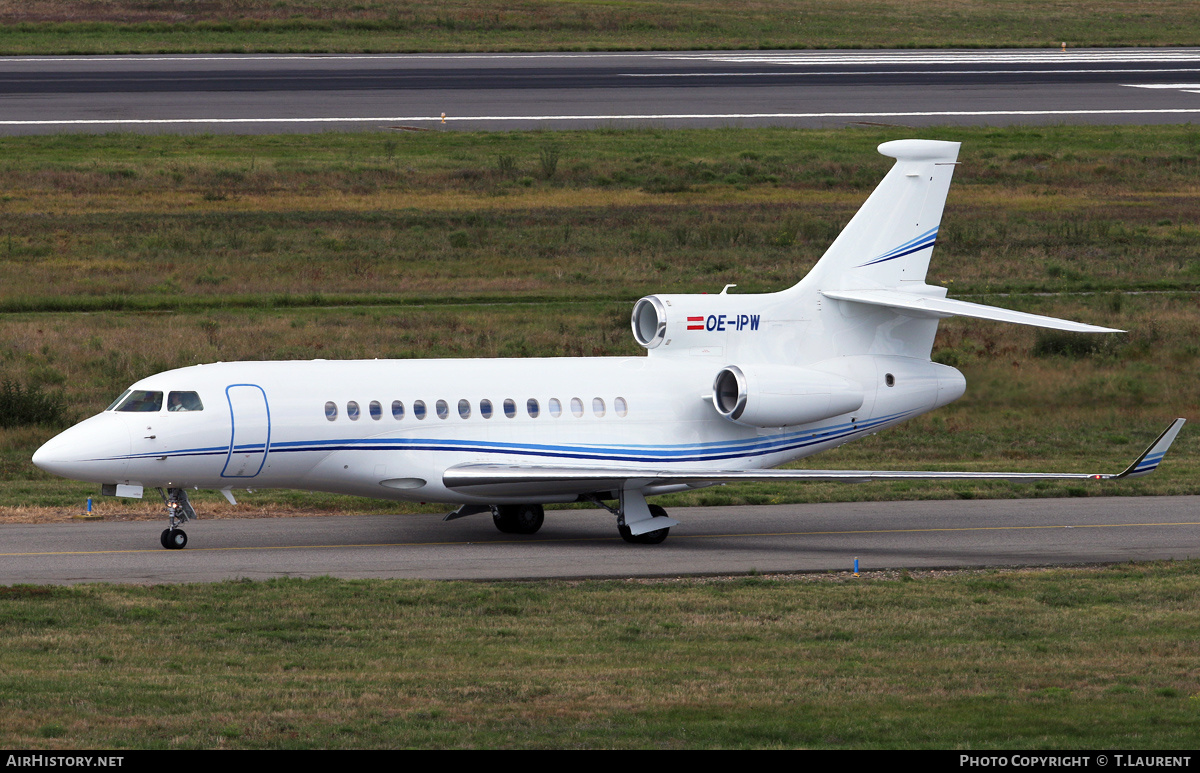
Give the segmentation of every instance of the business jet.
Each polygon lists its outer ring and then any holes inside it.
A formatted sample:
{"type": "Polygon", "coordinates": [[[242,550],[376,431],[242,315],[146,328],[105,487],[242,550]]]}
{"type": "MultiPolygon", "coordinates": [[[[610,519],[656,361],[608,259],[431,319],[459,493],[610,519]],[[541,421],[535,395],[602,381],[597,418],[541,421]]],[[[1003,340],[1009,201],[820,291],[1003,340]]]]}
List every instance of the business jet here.
{"type": "Polygon", "coordinates": [[[234,503],[233,489],[288,488],[456,505],[447,520],[490,512],[500,532],[529,535],[542,527],[546,503],[589,502],[615,515],[619,533],[629,543],[660,544],[678,522],[647,497],[736,481],[849,481],[932,479],[1033,481],[1132,478],[1153,472],[1185,422],[1178,418],[1125,471],[1115,474],[770,469],[859,439],[950,403],[966,390],[962,373],[929,359],[939,319],[960,316],[1093,334],[1122,331],[946,298],[946,289],[925,282],[960,143],[900,139],[879,145],[879,152],[897,161],[808,275],[792,288],[766,294],[661,294],[640,298],[632,309],[632,332],[645,357],[246,362],[205,364],[161,373],[136,382],[104,411],[52,438],[32,456],[36,466],[60,476],[101,484],[103,494],[139,497],[154,487],[165,502],[169,524],[160,537],[163,548],[180,549],[188,543],[181,524],[196,516],[186,491],[215,488],[234,503]]]}

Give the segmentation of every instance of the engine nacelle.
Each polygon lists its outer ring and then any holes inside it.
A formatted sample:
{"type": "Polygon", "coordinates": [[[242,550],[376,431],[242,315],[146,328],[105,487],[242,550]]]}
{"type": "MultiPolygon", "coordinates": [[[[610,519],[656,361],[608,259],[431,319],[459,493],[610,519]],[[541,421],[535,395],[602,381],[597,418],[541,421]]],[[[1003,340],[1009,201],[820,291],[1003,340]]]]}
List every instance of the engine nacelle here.
{"type": "Polygon", "coordinates": [[[656,295],[644,297],[635,304],[631,320],[633,334],[639,344],[649,350],[661,353],[686,350],[720,348],[732,344],[731,336],[746,336],[748,340],[753,340],[766,330],[760,296],[744,295],[720,294],[656,295]]]}
{"type": "Polygon", "coordinates": [[[775,427],[799,425],[819,421],[857,410],[865,400],[862,386],[847,379],[830,373],[800,367],[761,364],[742,366],[729,366],[718,372],[713,384],[713,403],[719,413],[730,420],[743,425],[759,427],[775,427]]]}

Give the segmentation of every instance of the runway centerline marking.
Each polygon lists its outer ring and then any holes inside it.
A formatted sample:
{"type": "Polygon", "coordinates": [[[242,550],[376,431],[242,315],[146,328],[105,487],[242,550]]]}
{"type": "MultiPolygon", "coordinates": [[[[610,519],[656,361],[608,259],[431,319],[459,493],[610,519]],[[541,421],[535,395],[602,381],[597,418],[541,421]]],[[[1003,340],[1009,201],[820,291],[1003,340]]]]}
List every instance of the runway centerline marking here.
{"type": "MultiPolygon", "coordinates": [[[[1162,522],[1156,523],[1083,524],[1064,524],[1017,526],[939,527],[902,529],[825,530],[821,531],[732,533],[695,535],[681,534],[672,539],[695,539],[765,537],[839,536],[846,535],[923,533],[1002,531],[1017,531],[1030,530],[1131,528],[1200,526],[1200,522],[1162,522]]],[[[374,548],[397,547],[432,547],[482,545],[535,545],[549,543],[615,541],[620,538],[614,535],[609,537],[572,537],[517,540],[468,540],[388,543],[356,543],[336,545],[240,546],[187,549],[187,553],[204,552],[263,551],[314,549],[374,548]]],[[[0,557],[18,557],[129,554],[147,553],[160,554],[173,552],[155,548],[142,549],[81,551],[58,551],[15,553],[0,553],[0,557]]]]}

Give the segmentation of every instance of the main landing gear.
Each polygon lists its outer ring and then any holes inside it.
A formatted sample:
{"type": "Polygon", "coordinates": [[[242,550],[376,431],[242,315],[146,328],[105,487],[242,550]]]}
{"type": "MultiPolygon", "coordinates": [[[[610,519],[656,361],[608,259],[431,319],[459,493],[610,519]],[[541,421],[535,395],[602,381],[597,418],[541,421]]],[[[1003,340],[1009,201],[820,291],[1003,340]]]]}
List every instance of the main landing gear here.
{"type": "Polygon", "coordinates": [[[544,507],[538,503],[533,505],[502,505],[492,507],[493,520],[496,527],[503,533],[526,534],[536,533],[542,526],[544,522],[544,507]]]}
{"type": "MultiPolygon", "coordinates": [[[[668,537],[670,526],[634,535],[628,525],[619,524],[617,529],[624,542],[635,544],[660,544],[668,537]]],[[[648,509],[651,514],[652,518],[661,518],[670,520],[664,508],[658,505],[647,505],[648,509]]]]}
{"type": "Polygon", "coordinates": [[[633,544],[660,544],[667,538],[671,527],[679,523],[669,517],[663,507],[646,503],[644,496],[639,490],[621,490],[618,496],[618,507],[614,508],[594,496],[584,497],[589,501],[617,516],[618,533],[625,542],[633,544]]]}
{"type": "Polygon", "coordinates": [[[161,533],[160,540],[162,547],[169,549],[181,549],[186,546],[188,538],[185,532],[177,526],[198,516],[189,501],[185,490],[180,488],[172,488],[165,491],[160,487],[158,490],[166,505],[170,526],[161,533]]]}
{"type": "MultiPolygon", "coordinates": [[[[667,515],[665,509],[658,505],[648,505],[640,490],[619,491],[617,507],[611,506],[595,495],[587,495],[580,498],[617,516],[618,533],[625,542],[635,544],[661,544],[667,537],[671,528],[679,523],[667,515]]],[[[455,511],[445,516],[443,520],[452,520],[491,511],[496,529],[507,534],[535,534],[544,524],[544,507],[538,504],[501,505],[464,504],[455,511]]],[[[164,531],[164,545],[167,538],[164,531]]]]}

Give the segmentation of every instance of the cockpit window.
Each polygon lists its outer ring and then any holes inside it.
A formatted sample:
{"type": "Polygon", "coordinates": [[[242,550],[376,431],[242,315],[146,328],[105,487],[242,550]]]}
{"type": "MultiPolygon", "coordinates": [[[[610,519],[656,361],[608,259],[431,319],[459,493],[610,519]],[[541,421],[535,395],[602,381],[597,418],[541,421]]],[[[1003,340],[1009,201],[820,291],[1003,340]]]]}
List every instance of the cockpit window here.
{"type": "Polygon", "coordinates": [[[203,404],[196,392],[173,392],[168,393],[168,411],[176,412],[203,411],[203,404]]]}
{"type": "Polygon", "coordinates": [[[162,408],[163,392],[159,391],[135,390],[130,390],[125,398],[114,410],[121,412],[157,412],[162,408]]]}
{"type": "Polygon", "coordinates": [[[126,390],[114,401],[104,410],[111,411],[116,409],[118,405],[122,403],[132,390],[126,390]]]}

